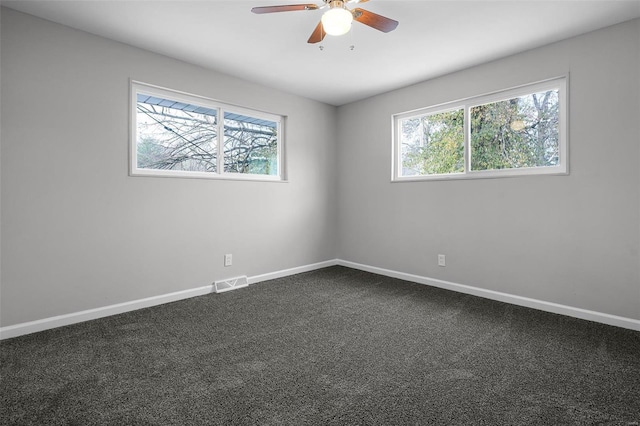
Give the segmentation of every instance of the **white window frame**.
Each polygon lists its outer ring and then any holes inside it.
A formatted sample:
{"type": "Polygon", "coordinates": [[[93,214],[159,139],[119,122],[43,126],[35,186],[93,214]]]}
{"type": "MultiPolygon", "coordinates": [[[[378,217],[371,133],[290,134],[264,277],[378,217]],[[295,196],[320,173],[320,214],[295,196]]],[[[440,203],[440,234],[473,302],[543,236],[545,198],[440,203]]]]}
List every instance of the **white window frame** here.
{"type": "Polygon", "coordinates": [[[492,178],[538,175],[569,175],[568,142],[568,75],[554,78],[491,93],[392,115],[392,182],[463,179],[492,178]],[[470,112],[473,107],[490,103],[503,101],[548,90],[558,90],[559,114],[558,128],[559,152],[559,160],[557,165],[553,166],[519,168],[488,170],[471,170],[471,127],[470,112]],[[410,176],[401,176],[402,166],[401,128],[400,121],[402,120],[455,110],[464,109],[464,171],[457,173],[410,176]]]}
{"type": "Polygon", "coordinates": [[[171,177],[190,178],[286,182],[284,151],[284,128],[285,116],[260,111],[224,103],[205,97],[149,84],[138,81],[130,80],[130,128],[129,147],[130,154],[129,175],[136,176],[171,177]],[[137,97],[139,93],[201,106],[217,110],[218,119],[217,144],[217,172],[208,172],[173,170],[148,169],[138,167],[137,150],[137,97]],[[238,114],[271,121],[277,124],[277,173],[273,175],[224,172],[224,112],[238,114]]]}

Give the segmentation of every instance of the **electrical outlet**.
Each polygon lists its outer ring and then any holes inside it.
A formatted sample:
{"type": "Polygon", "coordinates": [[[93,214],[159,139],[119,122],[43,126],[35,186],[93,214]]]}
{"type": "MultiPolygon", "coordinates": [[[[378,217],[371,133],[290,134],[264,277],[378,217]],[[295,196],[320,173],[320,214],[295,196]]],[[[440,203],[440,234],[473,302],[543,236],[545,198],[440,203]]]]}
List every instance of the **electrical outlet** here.
{"type": "Polygon", "coordinates": [[[446,256],[443,254],[438,254],[438,266],[445,267],[446,265],[446,256]]]}
{"type": "Polygon", "coordinates": [[[233,265],[232,264],[232,254],[225,254],[224,257],[224,265],[225,267],[233,265]]]}

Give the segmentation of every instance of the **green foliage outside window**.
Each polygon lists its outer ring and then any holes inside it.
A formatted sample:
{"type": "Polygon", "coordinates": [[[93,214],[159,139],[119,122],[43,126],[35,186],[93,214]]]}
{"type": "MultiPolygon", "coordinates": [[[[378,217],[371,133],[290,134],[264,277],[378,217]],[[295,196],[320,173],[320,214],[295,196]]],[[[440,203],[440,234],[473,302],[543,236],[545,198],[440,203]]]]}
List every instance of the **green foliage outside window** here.
{"type": "Polygon", "coordinates": [[[559,90],[549,90],[504,100],[474,106],[404,118],[398,121],[401,162],[401,176],[422,176],[465,173],[465,131],[464,114],[466,110],[470,119],[470,136],[468,148],[470,152],[469,171],[483,171],[557,166],[560,160],[559,119],[559,90]]]}
{"type": "Polygon", "coordinates": [[[402,120],[402,164],[405,175],[423,175],[457,173],[464,171],[464,142],[463,109],[445,112],[402,120]]]}
{"type": "Polygon", "coordinates": [[[470,111],[471,121],[471,170],[489,170],[513,168],[554,166],[559,161],[558,104],[558,91],[547,91],[498,102],[472,107],[470,111]]]}

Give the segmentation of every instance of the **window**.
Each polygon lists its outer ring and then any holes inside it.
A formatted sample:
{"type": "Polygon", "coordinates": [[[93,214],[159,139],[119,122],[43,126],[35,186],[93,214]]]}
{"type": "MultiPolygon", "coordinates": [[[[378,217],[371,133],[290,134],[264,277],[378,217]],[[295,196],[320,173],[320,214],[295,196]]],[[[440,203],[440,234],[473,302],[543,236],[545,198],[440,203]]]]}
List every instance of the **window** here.
{"type": "Polygon", "coordinates": [[[512,89],[393,116],[394,132],[393,181],[414,180],[494,177],[537,174],[566,174],[568,170],[567,147],[567,114],[566,77],[563,77],[512,89]]]}
{"type": "Polygon", "coordinates": [[[284,180],[282,153],[282,116],[275,115],[224,104],[205,98],[135,82],[131,82],[131,175],[268,180],[284,180]]]}

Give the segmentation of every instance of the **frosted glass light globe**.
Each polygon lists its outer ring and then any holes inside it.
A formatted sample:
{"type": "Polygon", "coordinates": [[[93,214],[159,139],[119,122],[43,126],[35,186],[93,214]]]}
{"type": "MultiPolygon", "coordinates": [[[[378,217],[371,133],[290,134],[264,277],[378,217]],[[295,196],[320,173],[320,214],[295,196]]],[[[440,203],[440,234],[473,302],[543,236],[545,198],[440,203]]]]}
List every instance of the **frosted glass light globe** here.
{"type": "Polygon", "coordinates": [[[321,21],[325,32],[330,35],[339,36],[347,33],[350,29],[353,17],[351,12],[343,8],[333,8],[323,14],[321,21]]]}

